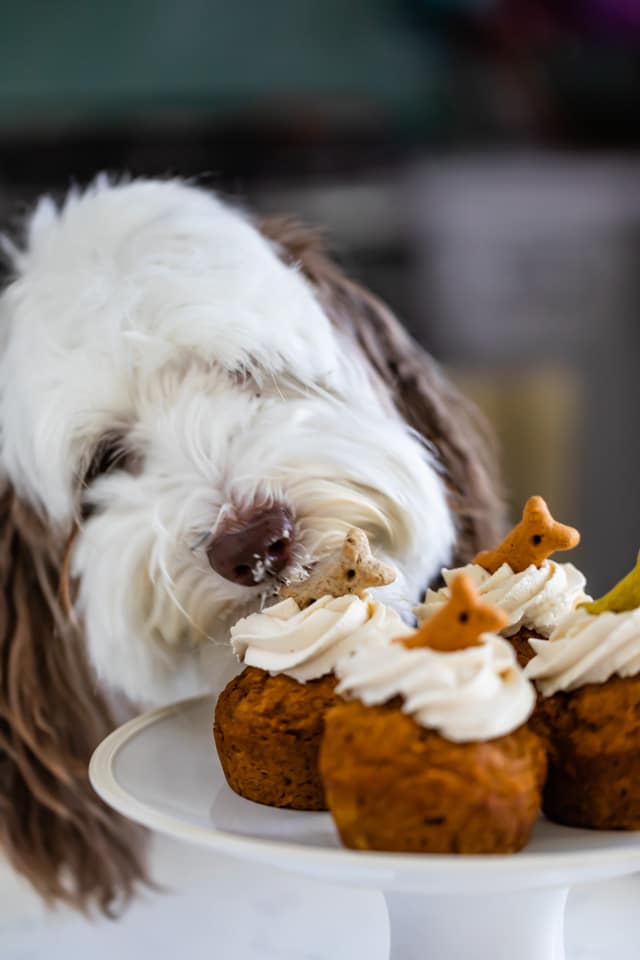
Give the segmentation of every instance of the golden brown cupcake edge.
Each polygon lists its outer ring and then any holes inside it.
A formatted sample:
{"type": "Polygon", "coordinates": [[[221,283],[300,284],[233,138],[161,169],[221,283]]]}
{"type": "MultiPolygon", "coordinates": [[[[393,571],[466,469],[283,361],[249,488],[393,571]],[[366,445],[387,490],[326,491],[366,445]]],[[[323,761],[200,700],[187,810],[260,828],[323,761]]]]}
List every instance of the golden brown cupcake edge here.
{"type": "Polygon", "coordinates": [[[602,684],[588,684],[572,692],[555,694],[546,699],[543,708],[549,733],[549,773],[543,796],[543,809],[548,818],[564,825],[595,829],[640,830],[640,676],[626,678],[614,677],[602,684]]]}
{"type": "Polygon", "coordinates": [[[326,710],[339,701],[335,692],[336,678],[331,674],[303,684],[283,674],[273,676],[260,669],[248,667],[228,684],[217,700],[214,721],[214,738],[225,777],[232,790],[249,800],[266,805],[303,810],[326,810],[324,791],[318,768],[318,756],[326,710]]]}
{"type": "Polygon", "coordinates": [[[525,846],[540,809],[541,791],[546,769],[546,753],[538,737],[525,727],[491,741],[456,744],[423,727],[401,711],[399,698],[382,706],[367,707],[358,701],[342,702],[328,711],[320,754],[320,766],[329,807],[344,845],[351,848],[405,852],[485,854],[515,852],[525,846]]]}

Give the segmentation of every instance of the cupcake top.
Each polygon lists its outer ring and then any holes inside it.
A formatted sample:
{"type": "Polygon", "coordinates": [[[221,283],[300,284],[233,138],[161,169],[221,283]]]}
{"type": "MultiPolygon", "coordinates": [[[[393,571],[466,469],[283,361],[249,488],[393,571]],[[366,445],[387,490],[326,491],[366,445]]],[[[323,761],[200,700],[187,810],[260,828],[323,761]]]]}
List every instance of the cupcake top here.
{"type": "Polygon", "coordinates": [[[231,630],[231,642],[234,652],[246,665],[260,668],[271,673],[284,673],[301,682],[318,678],[332,671],[339,660],[361,647],[380,644],[412,632],[394,610],[369,598],[363,600],[354,595],[335,597],[326,595],[302,610],[293,598],[286,599],[265,610],[242,619],[231,630]]]}
{"type": "Polygon", "coordinates": [[[451,599],[434,617],[417,631],[395,642],[369,646],[340,661],[335,670],[340,682],[336,691],[345,696],[358,698],[366,705],[383,704],[398,696],[402,698],[401,709],[423,727],[434,730],[453,742],[487,740],[504,735],[518,728],[531,714],[535,701],[535,692],[518,666],[514,652],[509,644],[493,632],[504,626],[506,617],[503,612],[483,602],[469,578],[462,573],[451,582],[451,599]]]}
{"type": "Polygon", "coordinates": [[[640,673],[640,553],[635,568],[601,599],[583,604],[565,619],[552,634],[548,641],[531,639],[530,643],[536,654],[525,670],[526,675],[535,682],[543,695],[549,696],[559,691],[571,691],[590,683],[603,683],[613,676],[628,677],[640,673]]]}
{"type": "Polygon", "coordinates": [[[573,548],[579,541],[579,532],[553,519],[544,500],[538,496],[529,498],[524,509],[522,519],[495,550],[479,552],[473,563],[462,568],[442,571],[446,585],[437,591],[428,590],[424,601],[415,611],[419,622],[427,621],[449,601],[451,582],[461,572],[470,577],[476,589],[486,602],[499,606],[507,615],[507,623],[502,632],[504,636],[512,636],[523,626],[548,636],[563,618],[580,603],[591,598],[584,592],[585,578],[571,563],[558,564],[548,558],[554,551],[573,548]]]}
{"type": "Polygon", "coordinates": [[[367,538],[363,531],[353,528],[348,532],[340,553],[321,564],[306,578],[298,583],[288,585],[282,592],[287,598],[267,609],[239,620],[231,629],[231,643],[233,651],[246,665],[260,668],[273,674],[283,673],[301,682],[319,678],[333,671],[337,661],[363,646],[377,645],[412,632],[394,610],[372,599],[368,591],[369,586],[379,586],[393,581],[395,573],[390,567],[376,560],[371,554],[367,538]]]}
{"type": "Polygon", "coordinates": [[[570,563],[559,564],[547,559],[538,566],[532,564],[522,571],[516,573],[506,562],[492,575],[476,563],[452,570],[442,570],[445,586],[436,591],[428,590],[424,602],[415,609],[419,622],[427,621],[447,603],[451,595],[451,583],[461,573],[467,575],[480,595],[486,602],[500,607],[508,617],[508,622],[501,634],[508,637],[514,634],[522,627],[527,627],[547,636],[580,603],[590,598],[584,591],[586,581],[582,573],[570,563]]]}

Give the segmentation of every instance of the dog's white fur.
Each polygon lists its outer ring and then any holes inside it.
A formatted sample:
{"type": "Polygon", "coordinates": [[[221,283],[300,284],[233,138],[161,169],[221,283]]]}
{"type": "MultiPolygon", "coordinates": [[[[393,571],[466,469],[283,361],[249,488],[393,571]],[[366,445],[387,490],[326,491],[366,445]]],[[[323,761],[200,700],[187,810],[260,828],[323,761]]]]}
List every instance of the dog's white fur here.
{"type": "Polygon", "coordinates": [[[78,581],[77,615],[83,620],[90,657],[101,681],[139,701],[163,702],[210,687],[210,667],[202,658],[214,641],[226,643],[229,624],[263,602],[274,586],[267,581],[252,588],[235,585],[215,574],[207,562],[206,545],[220,524],[258,502],[283,501],[293,509],[298,547],[290,577],[334,547],[350,524],[366,529],[376,553],[399,569],[398,581],[378,593],[407,616],[425,586],[451,558],[456,533],[438,463],[432,451],[406,427],[355,347],[333,327],[301,271],[286,264],[245,214],[199,188],[178,181],[111,183],[102,178],[84,193],[72,192],[59,209],[50,199],[41,201],[30,220],[24,252],[13,251],[16,278],[0,301],[3,356],[0,368],[2,466],[17,495],[37,507],[63,536],[77,515],[79,486],[101,437],[116,430],[139,461],[137,471],[116,470],[97,479],[84,494],[94,509],[82,524],[71,562],[78,581]]]}

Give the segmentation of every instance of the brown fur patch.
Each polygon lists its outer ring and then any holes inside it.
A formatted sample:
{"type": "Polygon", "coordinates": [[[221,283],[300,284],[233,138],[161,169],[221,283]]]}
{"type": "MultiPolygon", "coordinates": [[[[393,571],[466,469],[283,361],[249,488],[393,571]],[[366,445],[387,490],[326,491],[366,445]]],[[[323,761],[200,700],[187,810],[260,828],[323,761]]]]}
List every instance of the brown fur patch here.
{"type": "Polygon", "coordinates": [[[14,867],[27,877],[47,902],[62,900],[85,911],[94,904],[109,915],[131,896],[138,881],[146,879],[139,855],[141,832],[108,808],[94,793],[88,781],[88,761],[95,746],[116,724],[90,672],[81,637],[65,618],[58,595],[61,559],[43,523],[7,490],[0,499],[0,846],[14,867]]]}

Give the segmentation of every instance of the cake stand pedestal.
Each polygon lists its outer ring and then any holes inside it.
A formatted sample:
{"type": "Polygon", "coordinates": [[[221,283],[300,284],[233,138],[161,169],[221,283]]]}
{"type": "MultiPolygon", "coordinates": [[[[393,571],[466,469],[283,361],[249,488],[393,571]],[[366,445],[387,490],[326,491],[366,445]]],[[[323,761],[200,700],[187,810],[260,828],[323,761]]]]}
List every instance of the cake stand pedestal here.
{"type": "Polygon", "coordinates": [[[390,925],[390,960],[483,960],[562,960],[565,956],[563,942],[564,911],[569,887],[553,889],[508,893],[453,895],[421,895],[398,893],[385,893],[390,925]]]}
{"type": "Polygon", "coordinates": [[[105,801],[123,814],[153,830],[226,854],[339,884],[384,891],[388,906],[391,960],[563,960],[563,915],[568,890],[571,885],[627,875],[640,870],[640,834],[572,830],[539,820],[527,849],[512,856],[454,856],[355,852],[341,848],[329,814],[275,810],[243,800],[229,790],[216,757],[211,734],[213,698],[198,698],[145,714],[114,731],[95,751],[90,767],[91,783],[105,801]]]}

